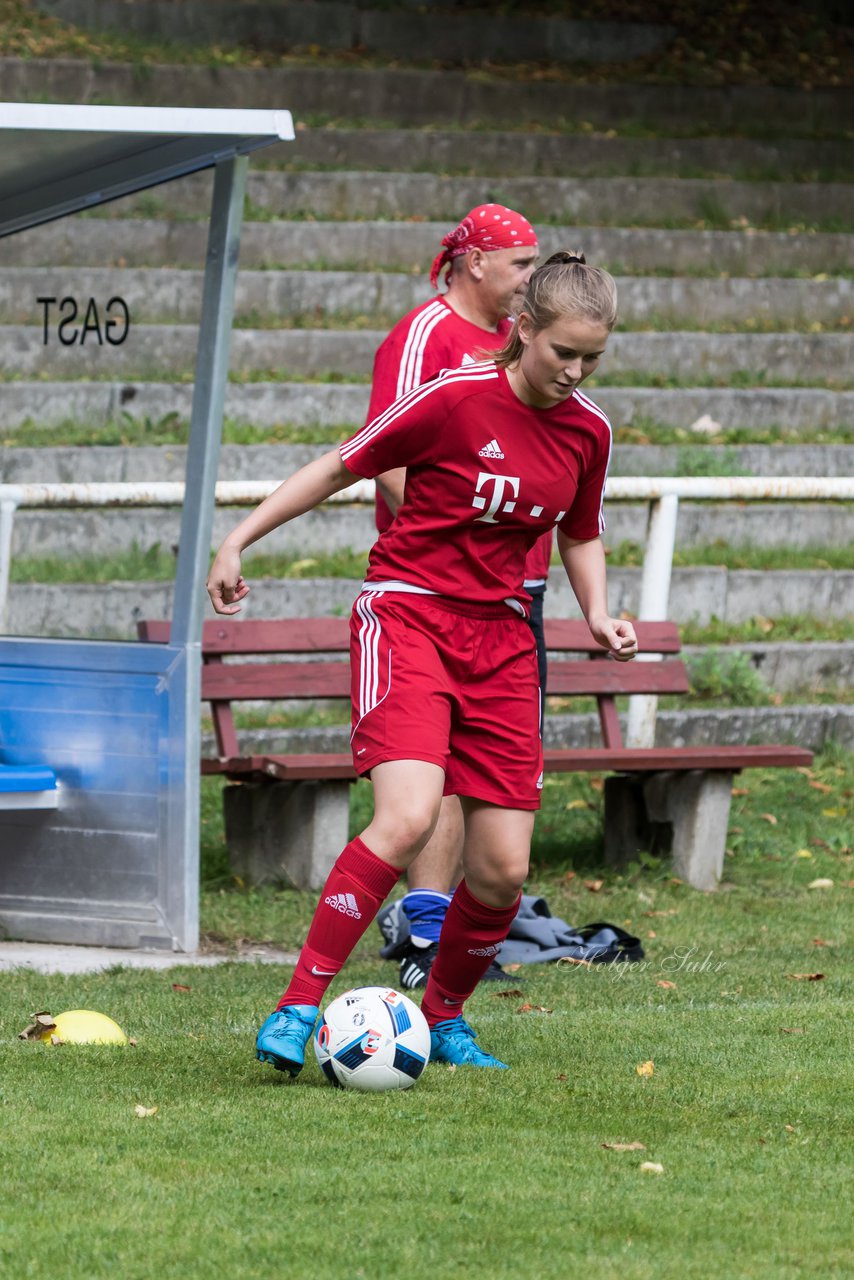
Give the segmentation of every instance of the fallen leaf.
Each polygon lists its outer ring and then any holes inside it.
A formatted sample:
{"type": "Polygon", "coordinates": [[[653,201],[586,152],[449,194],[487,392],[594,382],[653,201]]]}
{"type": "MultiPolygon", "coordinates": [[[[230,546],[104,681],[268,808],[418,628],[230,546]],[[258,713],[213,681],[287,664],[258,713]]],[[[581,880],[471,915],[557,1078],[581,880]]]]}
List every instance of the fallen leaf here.
{"type": "Polygon", "coordinates": [[[651,1173],[660,1174],[664,1174],[664,1168],[662,1164],[654,1162],[646,1161],[639,1165],[640,1171],[651,1173]]]}
{"type": "Polygon", "coordinates": [[[52,1014],[47,1011],[42,1011],[31,1014],[31,1023],[18,1034],[18,1039],[40,1041],[44,1033],[56,1025],[52,1014]]]}
{"type": "Polygon", "coordinates": [[[834,944],[828,941],[821,938],[812,938],[812,945],[818,947],[822,947],[833,946],[834,944]]]}
{"type": "Polygon", "coordinates": [[[794,1133],[797,1131],[795,1126],[789,1124],[785,1124],[784,1128],[787,1132],[794,1133]]]}
{"type": "Polygon", "coordinates": [[[638,1141],[627,1143],[623,1143],[616,1142],[614,1143],[604,1142],[600,1145],[605,1149],[620,1152],[639,1150],[646,1150],[645,1144],[638,1141]]]}
{"type": "Polygon", "coordinates": [[[179,983],[172,983],[172,990],[179,993],[187,993],[191,992],[192,988],[187,985],[179,983]]]}
{"type": "Polygon", "coordinates": [[[492,993],[495,998],[515,998],[523,996],[523,990],[514,988],[495,992],[492,993]]]}
{"type": "Polygon", "coordinates": [[[522,967],[521,963],[511,963],[503,966],[506,973],[515,973],[519,971],[522,967]]]}
{"type": "Polygon", "coordinates": [[[592,962],[583,958],[567,957],[559,957],[557,963],[560,964],[572,965],[584,967],[592,967],[592,962]]]}
{"type": "Polygon", "coordinates": [[[810,780],[808,785],[814,789],[823,793],[830,793],[833,789],[830,785],[816,780],[810,780]]]}
{"type": "Polygon", "coordinates": [[[570,1077],[565,1073],[560,1073],[557,1078],[560,1081],[566,1081],[570,1077]]]}
{"type": "Polygon", "coordinates": [[[828,889],[834,887],[834,881],[829,878],[820,878],[812,881],[808,886],[809,889],[828,889]]]}
{"type": "Polygon", "coordinates": [[[824,980],[825,976],[823,973],[817,972],[815,973],[790,973],[786,975],[787,978],[795,980],[814,981],[824,980]]]}
{"type": "Polygon", "coordinates": [[[577,798],[572,800],[565,805],[565,811],[574,810],[588,807],[588,802],[579,798],[577,798]]]}
{"type": "Polygon", "coordinates": [[[770,813],[763,813],[759,816],[768,822],[772,825],[777,825],[778,821],[777,817],[770,813]]]}
{"type": "Polygon", "coordinates": [[[595,777],[589,779],[589,786],[595,791],[599,792],[604,790],[604,779],[595,777]]]}
{"type": "Polygon", "coordinates": [[[577,873],[573,870],[569,870],[564,874],[563,879],[564,883],[569,884],[575,879],[577,873]]]}
{"type": "Polygon", "coordinates": [[[600,879],[595,880],[585,880],[584,885],[590,892],[595,893],[599,892],[602,888],[604,884],[604,880],[600,879]]]}
{"type": "Polygon", "coordinates": [[[782,1027],[780,1029],[782,1033],[789,1034],[804,1034],[804,1029],[800,1027],[782,1027]]]}
{"type": "Polygon", "coordinates": [[[672,916],[678,914],[677,909],[671,909],[646,911],[643,913],[644,917],[661,917],[672,916]]]}
{"type": "Polygon", "coordinates": [[[812,859],[813,856],[810,850],[803,848],[796,851],[795,857],[801,859],[812,859]]]}
{"type": "Polygon", "coordinates": [[[656,986],[666,989],[677,989],[677,984],[668,980],[657,980],[656,986]]]}
{"type": "Polygon", "coordinates": [[[751,794],[749,788],[743,787],[738,788],[733,788],[731,792],[731,796],[743,796],[751,794]]]}
{"type": "Polygon", "coordinates": [[[144,1118],[153,1116],[158,1112],[159,1108],[156,1106],[149,1108],[147,1108],[140,1104],[138,1104],[134,1107],[134,1111],[137,1117],[144,1118]]]}
{"type": "Polygon", "coordinates": [[[822,814],[827,817],[833,818],[845,816],[846,810],[838,807],[833,807],[831,808],[826,808],[822,810],[822,814]]]}
{"type": "Polygon", "coordinates": [[[642,1063],[637,1064],[635,1069],[638,1076],[645,1078],[649,1078],[653,1076],[654,1072],[654,1064],[652,1060],[648,1060],[642,1063]]]}
{"type": "Polygon", "coordinates": [[[547,1013],[552,1013],[553,1009],[538,1005],[534,1005],[526,1002],[520,1006],[517,1010],[518,1013],[536,1012],[547,1013]]]}

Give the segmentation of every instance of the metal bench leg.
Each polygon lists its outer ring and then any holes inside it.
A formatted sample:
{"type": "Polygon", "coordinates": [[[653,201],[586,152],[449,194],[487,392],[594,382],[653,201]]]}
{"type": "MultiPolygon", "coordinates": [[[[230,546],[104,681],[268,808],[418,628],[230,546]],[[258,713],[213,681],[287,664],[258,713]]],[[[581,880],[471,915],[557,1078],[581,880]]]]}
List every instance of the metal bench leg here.
{"type": "Polygon", "coordinates": [[[722,874],[731,800],[733,772],[693,770],[655,774],[645,782],[644,791],[647,811],[652,822],[668,822],[672,827],[672,853],[674,874],[696,889],[707,891],[716,889],[722,874]]]}
{"type": "Polygon", "coordinates": [[[349,807],[349,783],[340,781],[322,782],[300,782],[249,783],[227,786],[223,796],[226,840],[233,872],[247,885],[284,884],[297,889],[318,889],[322,887],[332,866],[348,839],[349,807]]]}

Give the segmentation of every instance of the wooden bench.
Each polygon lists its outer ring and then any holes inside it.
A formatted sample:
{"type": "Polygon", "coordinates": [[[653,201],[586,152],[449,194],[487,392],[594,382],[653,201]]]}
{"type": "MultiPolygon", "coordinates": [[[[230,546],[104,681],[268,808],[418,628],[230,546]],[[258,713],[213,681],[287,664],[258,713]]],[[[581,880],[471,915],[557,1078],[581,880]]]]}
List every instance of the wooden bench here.
{"type": "MultiPolygon", "coordinates": [[[[350,754],[248,754],[241,751],[231,707],[237,702],[350,698],[349,661],[349,626],[345,618],[205,621],[203,635],[202,697],[210,703],[218,755],[202,761],[202,774],[220,774],[236,785],[224,789],[226,838],[235,872],[250,884],[281,879],[300,887],[319,888],[347,837],[349,784],[356,779],[350,754]]],[[[588,696],[596,698],[602,745],[594,748],[544,751],[544,768],[547,773],[589,771],[609,773],[605,786],[605,861],[616,865],[643,850],[671,851],[675,874],[698,889],[714,889],[722,872],[733,776],[746,767],[809,766],[813,753],[793,745],[633,748],[623,745],[616,697],[634,694],[686,694],[690,687],[676,626],[667,622],[636,623],[641,652],[659,655],[662,660],[618,663],[608,658],[582,621],[547,620],[546,644],[551,655],[575,654],[575,658],[551,657],[547,692],[553,696],[588,696]]],[[[169,622],[143,621],[137,625],[141,640],[167,642],[169,622]]]]}

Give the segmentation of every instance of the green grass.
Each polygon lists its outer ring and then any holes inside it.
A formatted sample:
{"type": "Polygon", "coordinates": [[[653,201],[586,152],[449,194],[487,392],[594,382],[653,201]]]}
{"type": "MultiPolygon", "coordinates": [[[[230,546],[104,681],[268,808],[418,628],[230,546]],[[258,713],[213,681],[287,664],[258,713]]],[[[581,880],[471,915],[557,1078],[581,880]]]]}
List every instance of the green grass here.
{"type": "MultiPolygon", "coordinates": [[[[843,423],[823,428],[798,428],[770,425],[764,428],[749,426],[723,428],[709,443],[697,444],[697,436],[687,428],[660,422],[646,415],[636,414],[628,425],[614,424],[615,442],[625,444],[680,445],[673,472],[680,475],[739,475],[738,456],[717,447],[753,444],[854,444],[854,425],[843,423]]],[[[2,443],[5,448],[47,448],[91,445],[118,446],[187,444],[189,423],[174,412],[157,419],[123,414],[120,420],[94,424],[70,419],[49,425],[31,420],[2,430],[2,443]]],[[[224,420],[222,443],[246,445],[287,444],[335,444],[347,438],[356,429],[356,423],[292,425],[285,422],[264,426],[237,419],[224,420]]],[[[619,474],[619,453],[615,456],[613,474],[619,474]]]]}
{"type": "MultiPolygon", "coordinates": [[[[134,543],[128,550],[110,555],[87,555],[37,557],[17,556],[11,562],[10,577],[11,582],[36,583],[142,581],[167,581],[174,578],[176,558],[173,552],[156,543],[146,548],[134,543]]],[[[854,556],[851,546],[768,547],[728,544],[722,541],[706,545],[675,549],[673,567],[712,565],[735,569],[769,570],[850,569],[854,556]]],[[[331,578],[362,579],[367,568],[367,553],[344,550],[301,556],[250,553],[244,560],[244,571],[249,578],[331,578]]],[[[606,549],[612,567],[637,567],[643,564],[643,547],[639,543],[625,542],[606,549]]]]}
{"type": "Polygon", "coordinates": [[[680,624],[680,633],[683,645],[716,645],[746,643],[777,643],[781,642],[800,643],[844,643],[854,640],[854,617],[833,619],[803,615],[782,616],[772,619],[758,615],[745,622],[734,623],[713,617],[708,623],[687,622],[680,624]]]}
{"type": "MultiPolygon", "coordinates": [[[[852,929],[851,756],[829,750],[809,773],[784,770],[744,774],[734,801],[724,885],[716,895],[701,895],[674,881],[667,866],[651,858],[618,872],[601,867],[601,779],[547,779],[529,887],[570,923],[611,919],[641,936],[646,959],[621,970],[528,965],[507,980],[521,995],[501,998],[490,985],[475,993],[468,1012],[484,1043],[513,1064],[501,1076],[432,1066],[409,1093],[372,1096],[330,1090],[312,1060],[296,1084],[252,1060],[253,1033],[288,979],[287,966],[238,963],[156,972],[116,968],[101,975],[61,977],[22,972],[0,974],[0,1100],[5,1182],[0,1268],[11,1277],[60,1280],[294,1276],[333,1280],[410,1275],[419,1280],[464,1270],[508,1280],[524,1275],[560,1280],[571,1269],[592,1268],[606,1280],[840,1277],[850,1274],[851,1106],[844,1065],[850,1059],[851,962],[843,946],[852,929]],[[34,1009],[96,1008],[116,1018],[138,1044],[123,1049],[26,1044],[14,1038],[34,1009]],[[602,1144],[635,1142],[644,1149],[614,1152],[602,1144]],[[834,880],[832,889],[808,889],[817,877],[834,880]],[[663,1174],[641,1172],[643,1160],[661,1164],[663,1174]],[[652,1061],[652,1077],[639,1077],[637,1066],[652,1061]],[[524,1002],[551,1012],[519,1012],[524,1002]],[[139,1119],[135,1106],[158,1110],[139,1119]],[[822,973],[814,982],[788,976],[822,973]]],[[[304,938],[315,895],[222,888],[213,875],[202,896],[202,921],[211,945],[236,947],[240,938],[295,949],[304,938]]],[[[379,934],[372,926],[331,995],[353,985],[394,981],[395,969],[377,959],[379,934]]],[[[369,786],[358,784],[353,807],[356,826],[370,810],[369,786]]],[[[219,806],[216,786],[206,789],[206,812],[219,806]]]]}
{"type": "MultiPolygon", "coordinates": [[[[14,582],[33,582],[54,583],[65,582],[168,581],[174,579],[176,562],[175,554],[156,543],[145,549],[136,544],[124,552],[111,555],[77,555],[73,559],[59,556],[43,557],[15,557],[10,568],[10,580],[14,582]]],[[[309,556],[248,555],[244,562],[244,573],[255,578],[334,578],[363,579],[367,563],[367,554],[344,551],[309,556]]]]}
{"type": "MultiPolygon", "coordinates": [[[[721,540],[710,544],[675,548],[673,556],[673,567],[688,567],[700,565],[714,565],[733,570],[747,569],[752,570],[785,571],[821,569],[826,570],[851,569],[854,564],[854,546],[797,546],[767,547],[730,543],[721,540]]],[[[641,543],[625,542],[607,548],[608,564],[614,567],[629,567],[643,565],[644,549],[641,543]]]]}

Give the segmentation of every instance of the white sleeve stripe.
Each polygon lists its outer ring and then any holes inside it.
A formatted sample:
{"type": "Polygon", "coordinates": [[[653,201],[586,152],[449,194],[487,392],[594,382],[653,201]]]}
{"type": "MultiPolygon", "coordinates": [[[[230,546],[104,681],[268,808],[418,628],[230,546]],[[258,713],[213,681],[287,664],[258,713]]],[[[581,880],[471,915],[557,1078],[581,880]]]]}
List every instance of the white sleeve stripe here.
{"type": "Polygon", "coordinates": [[[598,530],[600,534],[604,532],[606,527],[604,508],[605,485],[607,481],[613,446],[613,433],[610,421],[605,413],[592,401],[577,389],[573,392],[573,398],[577,400],[581,405],[602,420],[608,429],[608,456],[600,499],[598,519],[598,530]]]}
{"type": "Polygon", "coordinates": [[[404,347],[399,368],[396,395],[396,399],[420,383],[424,351],[428,338],[438,323],[450,315],[449,309],[441,302],[435,301],[418,314],[410,327],[404,347]]]}
{"type": "Polygon", "coordinates": [[[368,423],[348,442],[341,446],[340,455],[344,461],[365,446],[378,434],[404,413],[440,388],[450,383],[487,381],[499,377],[494,365],[490,363],[470,366],[443,374],[440,378],[434,379],[415,388],[395,402],[372,422],[368,423]]]}

